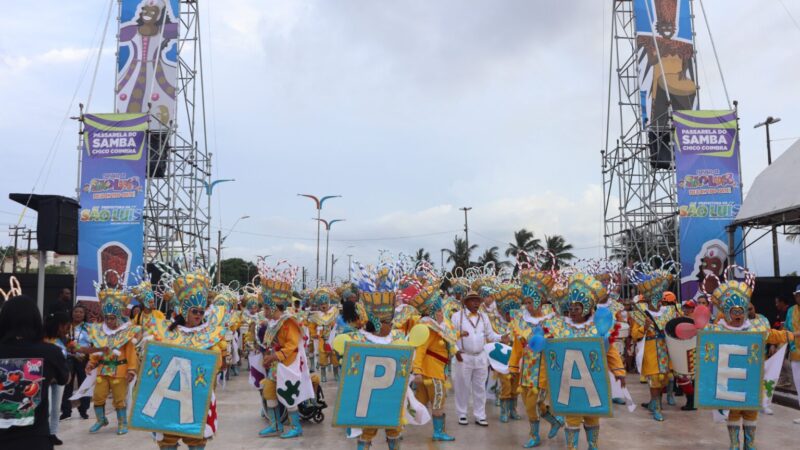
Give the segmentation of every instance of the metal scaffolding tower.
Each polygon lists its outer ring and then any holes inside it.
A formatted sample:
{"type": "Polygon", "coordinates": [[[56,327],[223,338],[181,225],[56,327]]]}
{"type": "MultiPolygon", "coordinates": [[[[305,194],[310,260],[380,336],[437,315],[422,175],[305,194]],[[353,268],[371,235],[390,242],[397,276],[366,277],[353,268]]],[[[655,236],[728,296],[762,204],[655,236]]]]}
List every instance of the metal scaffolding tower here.
{"type": "Polygon", "coordinates": [[[679,261],[677,241],[678,237],[677,194],[675,167],[671,139],[672,124],[669,115],[655,118],[643,125],[640,92],[640,63],[644,57],[637,48],[633,0],[615,0],[613,4],[609,72],[609,116],[615,113],[612,108],[612,85],[616,84],[618,116],[608,118],[605,150],[601,150],[604,199],[605,247],[606,257],[615,259],[626,265],[639,261],[649,261],[655,254],[666,260],[679,261]]]}

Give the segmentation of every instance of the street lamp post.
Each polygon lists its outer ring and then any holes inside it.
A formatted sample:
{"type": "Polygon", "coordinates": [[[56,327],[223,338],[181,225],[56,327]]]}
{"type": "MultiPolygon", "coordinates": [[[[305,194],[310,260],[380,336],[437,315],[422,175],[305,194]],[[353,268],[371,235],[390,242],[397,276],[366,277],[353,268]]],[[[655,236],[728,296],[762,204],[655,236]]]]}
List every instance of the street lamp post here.
{"type": "Polygon", "coordinates": [[[333,198],[340,198],[342,195],[334,195],[324,196],[320,198],[313,195],[307,194],[298,194],[296,195],[306,197],[311,199],[315,202],[317,213],[317,218],[318,223],[317,232],[316,263],[316,281],[315,281],[317,288],[319,285],[319,270],[320,266],[319,262],[320,240],[320,230],[321,210],[323,205],[326,200],[333,198]]]}
{"type": "Polygon", "coordinates": [[[468,212],[473,208],[471,207],[463,207],[459,209],[464,211],[464,223],[465,239],[466,247],[467,265],[470,266],[469,256],[470,250],[468,232],[468,220],[467,216],[468,212]]]}
{"type": "Polygon", "coordinates": [[[325,226],[326,234],[326,241],[325,264],[325,276],[326,282],[328,275],[328,266],[329,244],[329,235],[331,226],[335,223],[343,221],[346,219],[336,219],[328,221],[326,220],[317,218],[318,224],[321,223],[325,226]]]}
{"type": "MultiPolygon", "coordinates": [[[[754,128],[765,127],[766,131],[767,156],[768,160],[768,165],[772,164],[770,131],[770,125],[780,122],[781,119],[768,116],[765,121],[755,125],[754,128]]],[[[780,273],[779,250],[778,246],[777,227],[772,225],[771,235],[772,233],[773,261],[774,277],[779,277],[780,273]]]]}
{"type": "Polygon", "coordinates": [[[231,228],[228,233],[223,238],[221,228],[218,232],[217,260],[216,269],[217,270],[216,283],[219,284],[221,283],[221,253],[222,245],[227,238],[233,231],[236,226],[241,220],[247,219],[251,216],[247,215],[243,215],[236,220],[231,228]]]}

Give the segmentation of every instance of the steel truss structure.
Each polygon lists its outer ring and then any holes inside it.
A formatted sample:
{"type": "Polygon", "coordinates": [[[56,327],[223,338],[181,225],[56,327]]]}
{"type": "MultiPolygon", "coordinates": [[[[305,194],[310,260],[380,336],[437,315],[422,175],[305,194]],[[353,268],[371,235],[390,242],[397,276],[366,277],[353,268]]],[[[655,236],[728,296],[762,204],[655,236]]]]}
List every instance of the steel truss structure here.
{"type": "Polygon", "coordinates": [[[657,255],[664,260],[679,261],[678,248],[678,217],[676,175],[671,141],[672,125],[669,115],[655,118],[643,126],[640,96],[639,64],[643,56],[637,50],[634,10],[634,2],[630,0],[615,0],[613,4],[609,69],[609,97],[606,148],[601,151],[604,200],[604,232],[606,257],[615,259],[627,265],[640,261],[648,261],[657,255]],[[613,74],[616,74],[618,116],[611,120],[613,74]],[[612,124],[618,119],[619,130],[612,130],[612,124]]]}
{"type": "Polygon", "coordinates": [[[199,12],[198,2],[194,0],[181,0],[179,19],[178,58],[176,94],[177,99],[176,122],[166,124],[159,122],[155,115],[151,115],[149,138],[149,158],[144,219],[144,253],[146,264],[155,260],[167,262],[195,260],[210,261],[210,196],[206,195],[206,187],[211,181],[211,155],[208,151],[206,138],[199,12]]]}

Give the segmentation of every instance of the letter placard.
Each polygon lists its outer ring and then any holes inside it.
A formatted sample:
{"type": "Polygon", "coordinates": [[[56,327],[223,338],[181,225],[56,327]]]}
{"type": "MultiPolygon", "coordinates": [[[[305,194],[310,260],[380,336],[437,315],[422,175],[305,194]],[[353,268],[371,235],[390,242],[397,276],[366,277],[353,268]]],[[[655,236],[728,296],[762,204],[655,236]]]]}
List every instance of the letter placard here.
{"type": "Polygon", "coordinates": [[[144,430],[183,436],[202,438],[204,434],[216,371],[220,361],[219,355],[213,351],[192,349],[158,342],[148,341],[145,346],[134,393],[130,422],[131,427],[144,430]]]}
{"type": "Polygon", "coordinates": [[[549,381],[551,406],[556,415],[585,415],[612,416],[611,392],[607,366],[605,344],[601,338],[570,338],[568,339],[548,339],[547,344],[542,354],[549,381]]]}
{"type": "Polygon", "coordinates": [[[401,415],[407,392],[408,382],[412,367],[414,347],[406,346],[347,342],[342,362],[342,372],[333,422],[333,426],[362,428],[367,427],[392,428],[401,426],[401,415]]]}
{"type": "Polygon", "coordinates": [[[761,402],[764,358],[764,333],[757,332],[701,331],[698,335],[698,343],[696,354],[697,381],[695,402],[697,408],[751,410],[761,409],[761,402]]]}

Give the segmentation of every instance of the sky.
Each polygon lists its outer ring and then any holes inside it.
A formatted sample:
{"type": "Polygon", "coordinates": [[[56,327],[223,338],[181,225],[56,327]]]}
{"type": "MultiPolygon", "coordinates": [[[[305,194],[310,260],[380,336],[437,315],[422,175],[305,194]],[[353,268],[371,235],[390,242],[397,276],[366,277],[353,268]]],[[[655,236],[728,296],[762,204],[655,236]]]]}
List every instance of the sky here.
{"type": "MultiPolygon", "coordinates": [[[[314,267],[316,236],[314,204],[296,194],[343,195],[324,204],[323,218],[346,220],[331,227],[330,251],[340,258],[335,277],[345,277],[346,255],[368,264],[382,251],[412,253],[424,247],[438,265],[442,248],[451,248],[455,234],[463,236],[464,216],[460,208],[469,205],[469,239],[482,251],[494,245],[505,251],[514,231],[524,227],[539,236],[562,234],[581,258],[603,257],[603,204],[600,151],[605,145],[611,2],[583,0],[426,1],[223,0],[200,2],[209,151],[213,152],[213,178],[236,178],[214,191],[212,230],[229,234],[222,257],[253,258],[268,254],[310,269],[314,267]]],[[[89,112],[112,112],[116,31],[113,15],[104,44],[99,46],[110,0],[41,0],[34,9],[26,1],[7,4],[0,18],[0,112],[4,174],[0,180],[0,194],[28,191],[74,196],[77,177],[77,103],[89,104],[89,112]]],[[[767,163],[763,130],[752,127],[770,114],[783,120],[772,128],[774,159],[800,136],[797,43],[800,39],[800,3],[786,0],[707,0],[703,1],[730,99],[739,101],[744,192],[767,163]]],[[[695,1],[700,100],[703,109],[727,109],[726,96],[705,23],[695,1]]],[[[759,274],[772,274],[771,253],[767,237],[748,248],[748,265],[759,274]]],[[[800,246],[781,239],[782,273],[800,267],[800,246]]],[[[22,208],[7,199],[0,201],[0,226],[16,224],[22,208]]],[[[35,225],[35,214],[28,212],[21,223],[35,225]]],[[[7,245],[10,238],[0,235],[0,244],[7,245]]]]}

